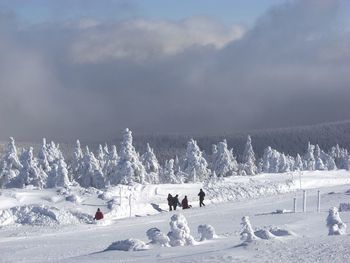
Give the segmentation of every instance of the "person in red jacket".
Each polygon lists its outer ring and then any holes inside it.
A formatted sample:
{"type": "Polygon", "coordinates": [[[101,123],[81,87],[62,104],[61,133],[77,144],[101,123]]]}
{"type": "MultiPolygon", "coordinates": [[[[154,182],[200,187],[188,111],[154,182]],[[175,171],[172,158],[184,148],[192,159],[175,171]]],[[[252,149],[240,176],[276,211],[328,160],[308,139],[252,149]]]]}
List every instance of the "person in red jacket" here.
{"type": "Polygon", "coordinates": [[[94,218],[95,220],[99,220],[103,219],[103,216],[104,218],[102,211],[101,213],[100,208],[98,208],[94,218]]]}

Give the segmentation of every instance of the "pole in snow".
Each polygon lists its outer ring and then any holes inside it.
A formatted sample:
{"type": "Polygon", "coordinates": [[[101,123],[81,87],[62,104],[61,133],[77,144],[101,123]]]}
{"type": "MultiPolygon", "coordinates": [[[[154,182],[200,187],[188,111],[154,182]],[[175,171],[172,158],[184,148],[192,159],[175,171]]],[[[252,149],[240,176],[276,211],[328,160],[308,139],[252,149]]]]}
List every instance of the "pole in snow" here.
{"type": "Polygon", "coordinates": [[[305,214],[306,210],[306,190],[303,190],[303,211],[305,214]]]}
{"type": "Polygon", "coordinates": [[[296,213],[297,205],[297,200],[295,196],[294,198],[293,211],[295,213],[296,213]]]}
{"type": "Polygon", "coordinates": [[[122,204],[122,186],[120,186],[120,207],[122,204]]]}
{"type": "Polygon", "coordinates": [[[320,212],[320,200],[321,202],[320,197],[320,190],[318,190],[318,199],[317,208],[317,212],[320,212]]]}
{"type": "Polygon", "coordinates": [[[129,196],[129,217],[131,217],[132,213],[131,200],[131,193],[129,196]]]}

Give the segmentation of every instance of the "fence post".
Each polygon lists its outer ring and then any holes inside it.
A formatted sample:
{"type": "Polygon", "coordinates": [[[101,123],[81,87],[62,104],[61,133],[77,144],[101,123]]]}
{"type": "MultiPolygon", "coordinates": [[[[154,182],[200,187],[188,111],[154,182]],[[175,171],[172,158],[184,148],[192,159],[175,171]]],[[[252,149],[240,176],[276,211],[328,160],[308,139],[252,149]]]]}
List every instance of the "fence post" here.
{"type": "Polygon", "coordinates": [[[295,213],[296,213],[297,207],[297,200],[295,196],[294,198],[293,211],[295,213]]]}
{"type": "Polygon", "coordinates": [[[120,186],[120,207],[122,204],[122,186],[120,186]]]}
{"type": "Polygon", "coordinates": [[[129,196],[129,217],[131,217],[132,213],[131,200],[131,193],[129,196]]]}
{"type": "Polygon", "coordinates": [[[317,212],[320,212],[320,205],[321,201],[320,198],[321,200],[320,195],[320,190],[318,190],[318,199],[317,208],[317,212]]]}
{"type": "Polygon", "coordinates": [[[306,210],[306,190],[303,190],[303,211],[305,214],[306,210]]]}

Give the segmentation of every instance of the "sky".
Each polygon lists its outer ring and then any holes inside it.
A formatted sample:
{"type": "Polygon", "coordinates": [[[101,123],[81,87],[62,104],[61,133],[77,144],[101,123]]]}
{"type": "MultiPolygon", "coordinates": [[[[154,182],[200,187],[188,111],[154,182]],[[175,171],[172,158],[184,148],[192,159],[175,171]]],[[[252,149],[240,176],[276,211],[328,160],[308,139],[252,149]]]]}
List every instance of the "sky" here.
{"type": "Polygon", "coordinates": [[[249,130],[296,126],[349,119],[350,77],[350,20],[347,14],[350,10],[350,1],[344,0],[214,0],[99,0],[0,0],[0,140],[12,136],[20,140],[39,140],[44,137],[62,141],[71,141],[78,138],[91,141],[108,140],[119,135],[127,126],[139,134],[169,133],[218,134],[249,130]]]}

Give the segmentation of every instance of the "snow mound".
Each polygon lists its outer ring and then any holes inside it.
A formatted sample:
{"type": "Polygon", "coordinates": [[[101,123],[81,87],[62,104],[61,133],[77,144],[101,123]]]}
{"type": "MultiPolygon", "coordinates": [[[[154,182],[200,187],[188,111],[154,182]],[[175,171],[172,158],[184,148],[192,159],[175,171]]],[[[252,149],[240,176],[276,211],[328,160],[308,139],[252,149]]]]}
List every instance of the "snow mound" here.
{"type": "Polygon", "coordinates": [[[260,229],[254,232],[255,236],[260,237],[258,238],[263,239],[267,240],[275,238],[275,237],[269,230],[265,229],[260,229]]]}
{"type": "Polygon", "coordinates": [[[74,194],[73,194],[71,195],[70,195],[65,198],[66,200],[67,201],[75,203],[81,203],[82,200],[81,199],[78,195],[74,194]]]}
{"type": "Polygon", "coordinates": [[[296,235],[292,232],[288,230],[279,228],[273,228],[269,230],[271,234],[272,233],[275,236],[281,237],[282,236],[292,236],[296,235]]]}
{"type": "Polygon", "coordinates": [[[170,226],[171,229],[169,233],[168,231],[168,236],[170,240],[170,245],[173,246],[182,246],[193,245],[194,243],[194,239],[190,234],[190,230],[188,226],[186,218],[181,214],[175,214],[171,217],[170,226]]]}
{"type": "Polygon", "coordinates": [[[215,202],[223,202],[237,200],[256,198],[262,196],[276,195],[278,194],[290,192],[294,190],[293,186],[295,186],[291,180],[287,180],[284,182],[265,181],[263,182],[251,179],[250,179],[248,183],[242,182],[235,182],[226,180],[222,181],[218,181],[212,182],[207,184],[203,187],[209,198],[215,202]]]}
{"type": "Polygon", "coordinates": [[[127,240],[123,240],[117,241],[111,244],[105,251],[113,250],[130,251],[140,251],[148,249],[148,247],[143,241],[136,239],[125,239],[127,240]]]}
{"type": "Polygon", "coordinates": [[[10,209],[4,210],[0,212],[0,226],[15,224],[25,225],[44,226],[64,225],[73,224],[87,223],[92,221],[92,217],[86,214],[75,212],[71,212],[67,210],[58,209],[53,207],[28,205],[30,206],[26,206],[14,207],[10,209]]]}
{"type": "Polygon", "coordinates": [[[151,242],[149,243],[154,244],[156,244],[162,246],[168,247],[170,246],[169,244],[170,240],[169,237],[164,234],[157,228],[152,228],[148,230],[147,230],[146,234],[148,238],[151,242]]]}
{"type": "Polygon", "coordinates": [[[198,232],[200,236],[200,241],[209,240],[213,239],[216,236],[214,227],[208,224],[203,224],[205,225],[199,225],[198,228],[198,232]]]}
{"type": "Polygon", "coordinates": [[[341,212],[350,211],[350,203],[340,203],[339,206],[339,212],[341,212]]]}

